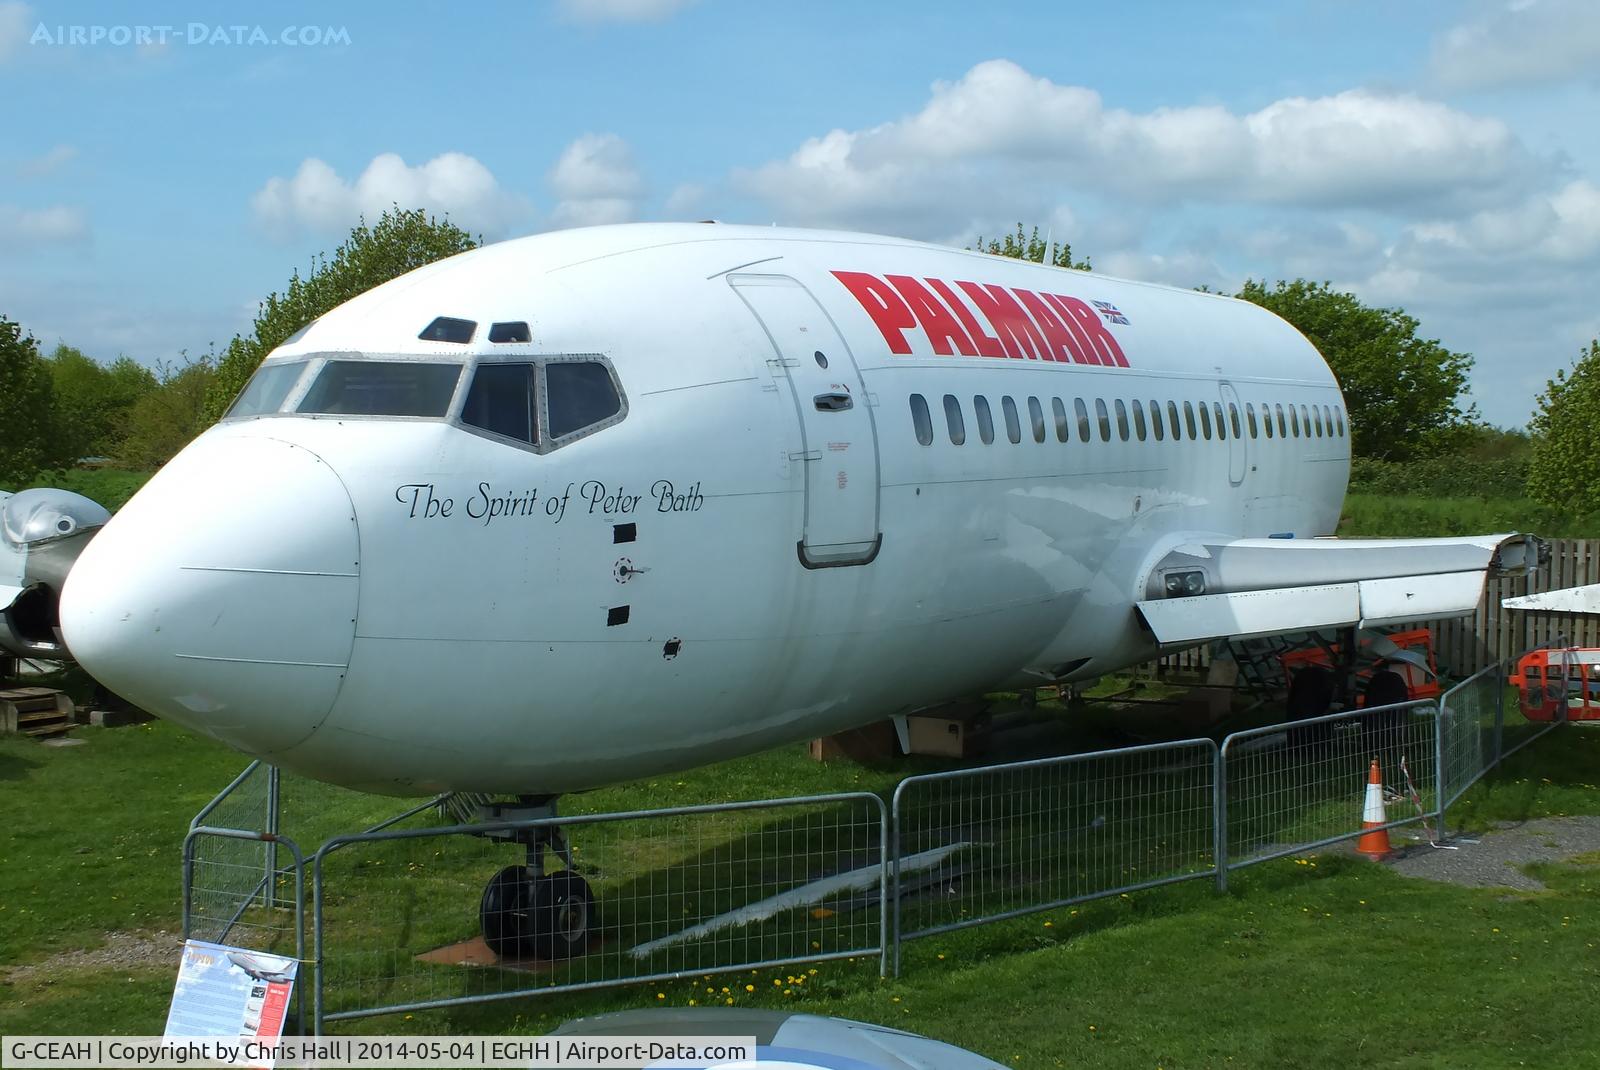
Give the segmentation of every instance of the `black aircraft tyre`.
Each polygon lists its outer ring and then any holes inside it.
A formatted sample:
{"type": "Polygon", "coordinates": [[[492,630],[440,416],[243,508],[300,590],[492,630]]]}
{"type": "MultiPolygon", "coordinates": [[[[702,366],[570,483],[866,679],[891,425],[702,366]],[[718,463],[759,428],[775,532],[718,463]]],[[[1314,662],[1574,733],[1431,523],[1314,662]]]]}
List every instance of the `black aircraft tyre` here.
{"type": "Polygon", "coordinates": [[[486,885],[480,904],[480,923],[483,936],[490,950],[500,959],[513,960],[529,957],[534,953],[532,909],[534,902],[534,877],[525,866],[508,866],[499,871],[486,885]]]}
{"type": "Polygon", "coordinates": [[[586,881],[573,870],[563,870],[538,878],[534,883],[533,932],[535,954],[547,960],[567,959],[581,954],[587,950],[592,920],[595,912],[593,895],[586,881]]]}

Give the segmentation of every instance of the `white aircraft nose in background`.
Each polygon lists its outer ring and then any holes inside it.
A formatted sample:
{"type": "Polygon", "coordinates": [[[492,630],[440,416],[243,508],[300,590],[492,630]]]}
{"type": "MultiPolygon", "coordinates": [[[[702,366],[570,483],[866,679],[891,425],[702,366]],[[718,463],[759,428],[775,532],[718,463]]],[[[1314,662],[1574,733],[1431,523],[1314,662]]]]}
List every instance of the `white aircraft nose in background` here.
{"type": "Polygon", "coordinates": [[[203,436],[164,469],[85,549],[62,592],[61,627],[69,650],[96,680],[141,707],[252,753],[269,754],[301,742],[321,724],[332,708],[349,663],[357,613],[359,542],[353,505],[337,474],[315,453],[284,441],[223,428],[203,436]]]}

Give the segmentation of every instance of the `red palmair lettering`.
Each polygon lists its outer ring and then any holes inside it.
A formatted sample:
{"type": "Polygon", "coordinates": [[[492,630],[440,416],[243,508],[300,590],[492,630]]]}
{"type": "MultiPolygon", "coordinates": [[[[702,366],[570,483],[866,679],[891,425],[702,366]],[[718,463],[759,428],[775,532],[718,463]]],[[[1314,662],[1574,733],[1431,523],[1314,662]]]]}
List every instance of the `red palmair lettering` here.
{"type": "Polygon", "coordinates": [[[913,350],[905,332],[919,327],[935,354],[981,356],[1125,367],[1130,365],[1117,339],[1099,314],[1087,302],[1072,296],[956,280],[953,286],[944,280],[897,275],[878,276],[862,272],[831,272],[847,288],[877,326],[892,354],[910,354],[913,350]]]}

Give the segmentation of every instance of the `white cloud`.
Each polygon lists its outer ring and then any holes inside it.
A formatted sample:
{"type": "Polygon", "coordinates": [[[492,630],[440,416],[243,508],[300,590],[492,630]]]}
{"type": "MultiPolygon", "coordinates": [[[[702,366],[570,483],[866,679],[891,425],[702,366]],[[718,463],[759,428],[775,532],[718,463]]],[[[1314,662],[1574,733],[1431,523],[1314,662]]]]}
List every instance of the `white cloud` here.
{"type": "Polygon", "coordinates": [[[1471,20],[1450,29],[1434,42],[1431,71],[1440,83],[1451,88],[1483,88],[1556,82],[1578,77],[1600,82],[1600,5],[1591,0],[1515,0],[1509,3],[1496,3],[1471,20]]]}
{"type": "Polygon", "coordinates": [[[34,27],[34,14],[30,6],[17,0],[0,0],[0,62],[5,62],[27,43],[34,27]]]}
{"type": "Polygon", "coordinates": [[[588,22],[653,22],[665,20],[692,4],[696,0],[561,0],[560,7],[565,16],[573,21],[588,22]]]}
{"type": "Polygon", "coordinates": [[[587,133],[579,137],[565,149],[548,175],[549,185],[559,201],[550,217],[558,226],[580,226],[624,222],[634,218],[644,183],[626,141],[614,134],[587,133]]]}
{"type": "Polygon", "coordinates": [[[60,205],[37,210],[24,210],[11,205],[0,204],[0,241],[22,245],[51,245],[74,244],[87,240],[90,232],[85,213],[80,209],[60,205]]]}
{"type": "Polygon", "coordinates": [[[451,221],[471,231],[500,234],[526,213],[521,200],[503,190],[489,169],[472,156],[450,151],[415,167],[408,165],[397,153],[377,155],[354,182],[347,182],[328,164],[317,158],[306,158],[291,178],[273,177],[252,197],[252,208],[258,220],[271,230],[283,233],[303,229],[334,232],[349,228],[363,215],[371,221],[394,204],[406,209],[418,208],[450,217],[451,221]]]}
{"type": "Polygon", "coordinates": [[[1099,94],[1085,87],[1057,85],[1005,59],[977,64],[955,83],[935,83],[926,106],[908,117],[859,131],[836,130],[808,140],[788,157],[733,176],[737,186],[773,206],[785,222],[854,222],[922,216],[922,230],[973,198],[1021,197],[1032,208],[1055,201],[1063,189],[1090,190],[1167,204],[1184,199],[1395,209],[1402,205],[1451,199],[1467,203],[1495,200],[1526,177],[1536,164],[1505,123],[1411,96],[1354,90],[1322,98],[1285,98],[1247,115],[1214,106],[1163,108],[1141,113],[1106,107],[1099,94]]]}
{"type": "Polygon", "coordinates": [[[16,167],[19,177],[31,179],[45,177],[54,173],[77,157],[78,151],[74,146],[61,144],[54,147],[40,156],[24,160],[16,167]]]}

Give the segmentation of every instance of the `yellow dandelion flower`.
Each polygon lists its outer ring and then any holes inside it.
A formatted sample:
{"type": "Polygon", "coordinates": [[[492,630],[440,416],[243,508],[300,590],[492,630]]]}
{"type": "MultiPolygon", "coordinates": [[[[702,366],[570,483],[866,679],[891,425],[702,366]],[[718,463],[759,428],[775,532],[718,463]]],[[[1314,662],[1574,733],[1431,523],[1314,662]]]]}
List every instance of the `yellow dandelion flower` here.
{"type": "Polygon", "coordinates": [[[754,992],[756,987],[752,984],[746,984],[744,989],[748,992],[754,992]]]}

